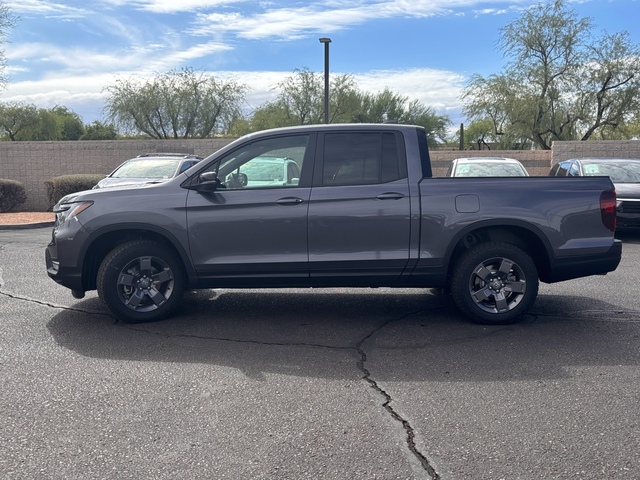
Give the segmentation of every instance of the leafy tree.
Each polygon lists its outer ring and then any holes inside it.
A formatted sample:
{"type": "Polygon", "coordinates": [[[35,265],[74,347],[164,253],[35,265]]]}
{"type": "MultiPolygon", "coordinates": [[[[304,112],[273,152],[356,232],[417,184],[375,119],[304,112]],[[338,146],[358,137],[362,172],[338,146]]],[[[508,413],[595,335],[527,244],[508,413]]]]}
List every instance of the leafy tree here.
{"type": "MultiPolygon", "coordinates": [[[[330,86],[329,111],[329,123],[379,123],[389,120],[395,120],[401,123],[423,125],[427,130],[430,142],[434,143],[446,137],[446,129],[450,122],[449,117],[436,115],[431,108],[424,106],[418,101],[409,101],[408,97],[398,95],[387,88],[376,94],[362,92],[352,75],[334,75],[330,86]]],[[[281,91],[276,100],[264,104],[255,110],[247,125],[245,120],[244,127],[252,131],[278,127],[308,124],[324,123],[324,76],[304,68],[295,72],[278,85],[281,91]]]]}
{"type": "Polygon", "coordinates": [[[500,48],[510,59],[502,73],[484,77],[477,75],[472,77],[463,94],[466,114],[473,120],[491,120],[495,134],[503,133],[514,139],[532,140],[538,148],[550,149],[553,141],[596,138],[597,134],[610,134],[638,116],[640,87],[640,49],[631,43],[626,32],[592,39],[593,24],[589,18],[580,18],[567,5],[566,0],[555,0],[526,10],[520,17],[502,29],[500,48]]]}
{"type": "MultiPolygon", "coordinates": [[[[252,131],[275,127],[324,123],[324,76],[306,68],[294,70],[293,74],[278,84],[280,92],[276,100],[264,104],[255,111],[251,121],[252,131]]],[[[342,75],[334,75],[330,83],[329,114],[330,123],[347,122],[350,115],[349,106],[357,92],[357,87],[352,75],[344,74],[342,75]]]]}
{"type": "Polygon", "coordinates": [[[634,120],[624,126],[626,132],[625,139],[629,139],[629,138],[633,139],[640,140],[640,114],[634,120]]]}
{"type": "Polygon", "coordinates": [[[39,118],[37,106],[20,102],[12,102],[14,103],[0,104],[0,127],[11,141],[21,140],[24,135],[32,130],[39,123],[39,118]]]}
{"type": "Polygon", "coordinates": [[[17,135],[17,140],[26,141],[38,141],[61,140],[61,128],[62,126],[57,117],[51,110],[43,109],[37,109],[37,123],[26,129],[17,135]]]}
{"type": "Polygon", "coordinates": [[[95,121],[90,124],[84,126],[84,134],[80,138],[80,140],[113,140],[117,138],[117,131],[116,127],[112,124],[106,124],[99,121],[95,121]]]}
{"type": "Polygon", "coordinates": [[[83,123],[79,115],[65,107],[59,106],[49,109],[43,109],[31,104],[20,102],[0,104],[0,127],[10,141],[39,141],[62,140],[78,140],[84,131],[83,123]]]}
{"type": "MultiPolygon", "coordinates": [[[[9,28],[13,26],[17,19],[11,12],[6,3],[0,0],[0,46],[4,43],[8,33],[9,28]]],[[[4,49],[0,48],[0,88],[2,88],[6,85],[7,79],[4,74],[4,70],[6,65],[6,58],[4,53],[4,49]]]]}
{"type": "Polygon", "coordinates": [[[302,124],[300,118],[292,113],[287,103],[280,99],[270,102],[266,102],[255,110],[249,122],[250,131],[256,131],[273,128],[298,125],[302,124]]]}
{"type": "Polygon", "coordinates": [[[287,77],[284,81],[279,84],[281,92],[275,104],[282,108],[290,122],[301,125],[322,123],[324,116],[324,81],[320,75],[305,68],[301,70],[295,70],[293,75],[287,77]]]}
{"type": "Polygon", "coordinates": [[[232,120],[238,116],[246,87],[233,81],[221,81],[208,74],[194,72],[191,68],[158,75],[141,83],[133,79],[120,79],[113,85],[106,88],[108,95],[105,108],[110,121],[127,131],[143,133],[153,138],[163,139],[174,138],[205,138],[227,130],[232,120]]]}
{"type": "Polygon", "coordinates": [[[433,146],[440,141],[445,141],[447,134],[447,128],[451,122],[447,116],[436,115],[432,108],[426,106],[417,100],[409,101],[408,97],[392,92],[388,87],[382,91],[374,94],[370,93],[360,93],[358,99],[358,110],[353,113],[351,123],[381,123],[389,121],[397,121],[398,123],[424,126],[427,132],[429,143],[433,146]]]}
{"type": "Polygon", "coordinates": [[[84,125],[80,116],[76,113],[63,106],[56,106],[50,111],[55,117],[58,124],[60,140],[79,140],[84,133],[84,125]]]}
{"type": "MultiPolygon", "coordinates": [[[[493,120],[489,118],[485,118],[473,122],[464,126],[464,149],[479,150],[485,148],[489,148],[498,150],[531,149],[531,142],[524,142],[521,140],[501,131],[497,133],[493,120]]],[[[460,130],[458,129],[454,137],[453,143],[459,147],[460,130]]]]}
{"type": "Polygon", "coordinates": [[[610,35],[605,35],[594,44],[589,46],[590,60],[581,66],[579,77],[585,85],[581,90],[585,92],[578,104],[584,110],[580,116],[583,123],[583,135],[582,140],[588,140],[597,130],[606,134],[619,128],[623,128],[630,116],[634,115],[636,119],[640,119],[640,47],[631,43],[627,32],[610,35]]]}

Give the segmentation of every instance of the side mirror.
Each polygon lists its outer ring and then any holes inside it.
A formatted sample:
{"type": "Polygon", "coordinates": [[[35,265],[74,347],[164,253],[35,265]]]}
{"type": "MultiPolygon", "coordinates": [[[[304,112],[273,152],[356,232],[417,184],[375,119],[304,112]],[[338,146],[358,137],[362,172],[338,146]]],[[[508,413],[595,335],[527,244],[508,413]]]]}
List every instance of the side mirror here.
{"type": "Polygon", "coordinates": [[[224,188],[217,176],[217,172],[209,171],[211,172],[205,172],[199,175],[196,182],[191,185],[187,188],[194,190],[198,192],[214,192],[220,188],[224,188]]]}
{"type": "Polygon", "coordinates": [[[217,172],[213,171],[203,172],[200,176],[199,174],[198,182],[201,184],[211,182],[215,182],[219,184],[220,182],[218,179],[217,172]]]}

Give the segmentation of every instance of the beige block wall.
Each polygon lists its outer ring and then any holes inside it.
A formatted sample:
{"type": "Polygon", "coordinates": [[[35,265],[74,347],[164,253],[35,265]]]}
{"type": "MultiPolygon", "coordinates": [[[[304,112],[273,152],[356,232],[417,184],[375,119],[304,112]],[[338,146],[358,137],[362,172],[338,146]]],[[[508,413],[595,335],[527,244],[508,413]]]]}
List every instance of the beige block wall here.
{"type": "Polygon", "coordinates": [[[640,159],[640,140],[631,140],[627,141],[590,141],[586,142],[578,141],[573,141],[555,142],[553,145],[553,157],[554,163],[571,158],[585,158],[589,157],[602,158],[610,157],[619,158],[635,158],[640,159]]]}
{"type": "Polygon", "coordinates": [[[83,173],[107,175],[121,163],[128,159],[144,153],[165,152],[188,153],[205,157],[229,143],[232,139],[206,139],[202,140],[133,140],[99,141],[39,142],[0,142],[0,178],[19,181],[24,185],[27,192],[27,202],[16,209],[20,211],[46,211],[48,204],[44,182],[58,176],[83,173]]]}
{"type": "Polygon", "coordinates": [[[493,150],[471,151],[447,150],[449,151],[437,150],[430,152],[433,174],[435,176],[444,176],[452,160],[461,157],[482,157],[490,156],[514,158],[522,162],[530,175],[535,176],[545,176],[549,173],[552,156],[552,151],[546,150],[493,150]]]}
{"type": "MultiPolygon", "coordinates": [[[[0,142],[0,178],[16,180],[22,183],[27,191],[27,202],[17,209],[21,211],[45,211],[48,207],[44,182],[58,176],[79,173],[101,174],[106,175],[122,162],[143,153],[164,152],[190,153],[205,157],[229,143],[232,139],[174,140],[148,140],[42,142],[0,142]]],[[[546,176],[551,165],[556,161],[576,157],[605,157],[640,158],[640,141],[623,141],[555,142],[552,150],[504,151],[488,150],[476,151],[435,150],[430,153],[434,176],[444,176],[451,160],[463,156],[499,156],[515,158],[523,163],[532,176],[546,176]]]]}

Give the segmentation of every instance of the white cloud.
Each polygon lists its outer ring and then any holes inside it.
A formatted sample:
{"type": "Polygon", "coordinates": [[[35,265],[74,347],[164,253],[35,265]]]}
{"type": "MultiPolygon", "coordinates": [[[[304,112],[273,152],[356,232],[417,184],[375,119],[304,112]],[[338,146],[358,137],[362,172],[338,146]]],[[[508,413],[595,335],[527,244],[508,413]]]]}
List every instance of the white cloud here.
{"type": "Polygon", "coordinates": [[[197,35],[209,35],[222,31],[236,33],[240,38],[255,39],[272,38],[295,39],[316,32],[330,33],[355,25],[359,25],[369,20],[392,17],[398,15],[423,16],[436,14],[440,9],[435,2],[419,2],[412,8],[405,2],[394,1],[370,4],[358,4],[350,6],[331,4],[326,8],[327,4],[316,3],[306,6],[294,8],[276,8],[250,15],[244,15],[240,12],[220,13],[200,13],[197,17],[197,26],[190,31],[197,35]]]}
{"type": "Polygon", "coordinates": [[[167,71],[175,68],[179,68],[193,60],[200,59],[205,56],[230,50],[231,46],[214,42],[208,42],[182,48],[178,45],[166,44],[133,45],[124,50],[108,52],[98,52],[81,47],[65,47],[41,43],[15,45],[7,57],[11,63],[9,71],[18,72],[23,72],[30,68],[36,69],[38,65],[46,64],[51,69],[48,75],[67,76],[74,76],[82,74],[91,75],[101,72],[107,72],[116,73],[126,71],[136,71],[142,74],[147,74],[167,71]]]}
{"type": "Polygon", "coordinates": [[[464,85],[465,79],[462,75],[454,72],[430,69],[415,68],[406,70],[380,70],[354,75],[360,88],[375,93],[383,90],[386,86],[392,91],[406,96],[411,100],[417,100],[427,106],[431,107],[439,113],[455,112],[461,109],[460,93],[464,85]]]}
{"type": "MultiPolygon", "coordinates": [[[[312,2],[302,6],[273,8],[273,4],[269,3],[267,8],[257,13],[245,14],[241,11],[198,13],[195,27],[188,31],[195,35],[212,35],[222,31],[234,33],[242,38],[253,39],[276,38],[291,40],[319,32],[329,33],[360,25],[368,21],[393,18],[420,18],[448,14],[457,15],[456,9],[464,9],[480,4],[479,0],[391,0],[387,1],[346,1],[312,2]]],[[[494,9],[475,13],[497,14],[505,12],[494,9]]],[[[499,3],[513,3],[508,0],[499,3]]]]}
{"type": "Polygon", "coordinates": [[[204,9],[208,9],[246,1],[247,0],[132,0],[105,0],[105,3],[116,6],[129,6],[141,10],[156,13],[168,13],[191,12],[204,9]]]}
{"type": "Polygon", "coordinates": [[[19,15],[30,15],[37,14],[45,17],[72,18],[76,18],[85,16],[87,12],[85,9],[73,7],[60,3],[51,2],[46,0],[21,0],[17,2],[11,1],[5,1],[4,3],[12,13],[19,15]]]}

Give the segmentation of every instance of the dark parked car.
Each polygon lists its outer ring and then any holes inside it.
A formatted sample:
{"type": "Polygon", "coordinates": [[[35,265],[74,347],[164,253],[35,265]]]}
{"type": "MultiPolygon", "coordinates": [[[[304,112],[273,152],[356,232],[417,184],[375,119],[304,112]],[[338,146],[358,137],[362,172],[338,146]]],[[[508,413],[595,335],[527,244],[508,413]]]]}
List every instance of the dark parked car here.
{"type": "Polygon", "coordinates": [[[172,178],[185,171],[200,161],[201,157],[179,153],[152,153],[148,154],[144,154],[126,161],[119,166],[111,173],[103,179],[98,182],[94,189],[110,187],[123,187],[140,186],[145,184],[162,182],[172,178]]]}
{"type": "Polygon", "coordinates": [[[447,173],[447,177],[492,177],[515,176],[528,176],[528,173],[522,164],[516,159],[501,157],[466,157],[462,158],[457,158],[452,161],[447,173]]]}
{"type": "Polygon", "coordinates": [[[608,176],[614,184],[617,195],[617,223],[619,228],[640,228],[640,159],[602,158],[581,158],[564,160],[554,165],[551,169],[549,176],[566,176],[570,177],[589,176],[608,176]]]}

